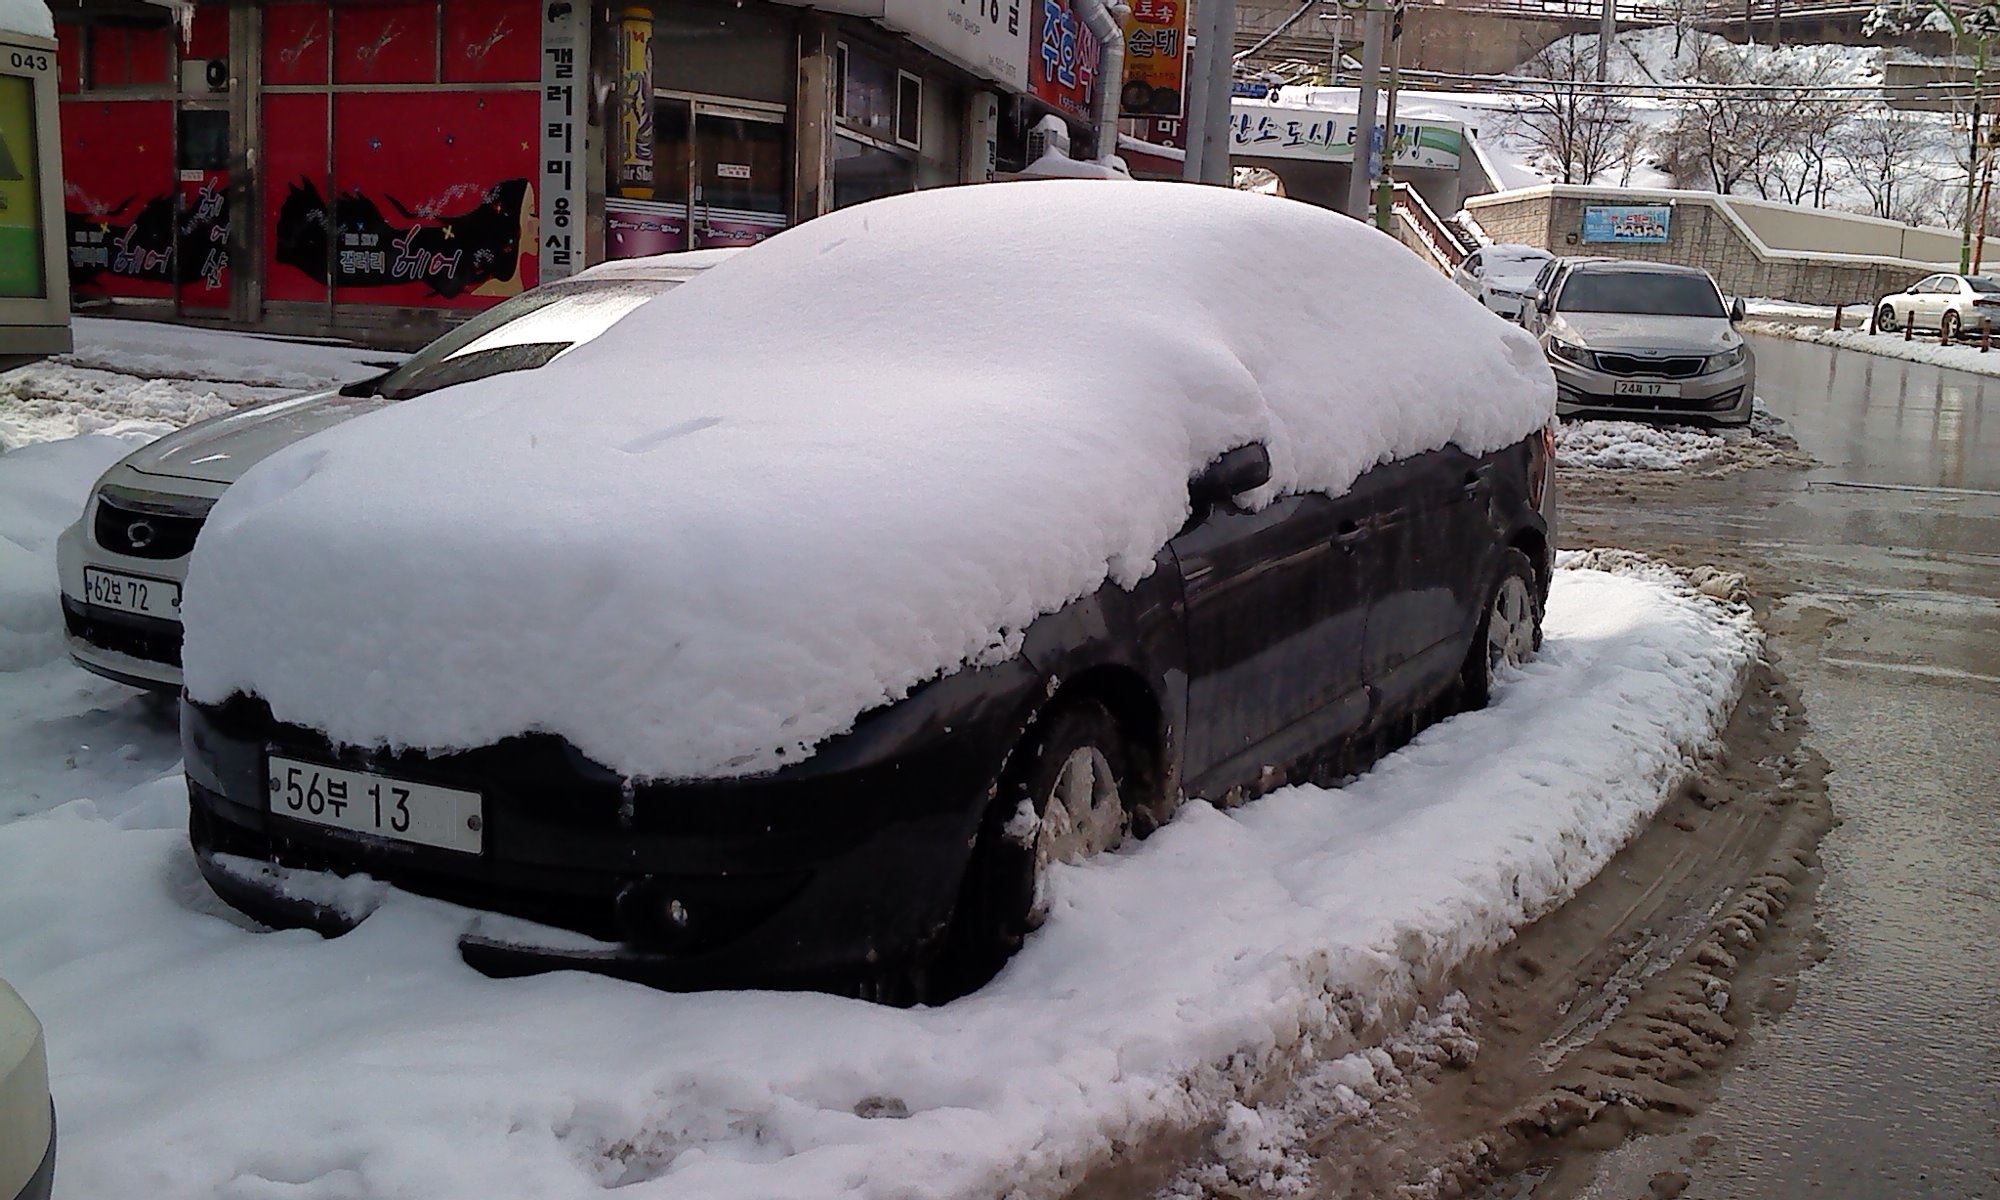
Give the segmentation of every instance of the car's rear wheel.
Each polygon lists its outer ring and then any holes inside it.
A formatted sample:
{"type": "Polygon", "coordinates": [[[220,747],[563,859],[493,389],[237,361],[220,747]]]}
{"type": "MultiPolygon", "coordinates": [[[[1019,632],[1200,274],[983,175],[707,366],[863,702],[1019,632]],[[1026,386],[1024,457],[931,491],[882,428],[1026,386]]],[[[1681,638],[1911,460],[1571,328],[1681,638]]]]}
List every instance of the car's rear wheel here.
{"type": "Polygon", "coordinates": [[[1899,328],[1895,311],[1892,306],[1885,304],[1879,308],[1876,322],[1878,331],[1885,332],[1898,332],[1899,328]]]}
{"type": "Polygon", "coordinates": [[[1111,714],[1096,701],[1078,700],[1040,718],[1009,759],[978,834],[946,942],[931,973],[942,999],[970,991],[990,980],[1048,914],[1050,873],[1055,864],[1079,862],[1116,849],[1132,834],[1135,777],[1124,734],[1111,714]]]}
{"type": "Polygon", "coordinates": [[[1468,710],[1483,708],[1491,701],[1496,677],[1503,668],[1517,666],[1529,660],[1542,642],[1542,614],[1534,566],[1524,552],[1511,548],[1505,552],[1497,578],[1490,588],[1462,670],[1461,682],[1464,705],[1468,710]]]}
{"type": "Polygon", "coordinates": [[[1954,342],[1958,339],[1961,329],[1961,319],[1955,311],[1947,311],[1942,315],[1940,330],[1942,339],[1947,342],[1954,342]]]}

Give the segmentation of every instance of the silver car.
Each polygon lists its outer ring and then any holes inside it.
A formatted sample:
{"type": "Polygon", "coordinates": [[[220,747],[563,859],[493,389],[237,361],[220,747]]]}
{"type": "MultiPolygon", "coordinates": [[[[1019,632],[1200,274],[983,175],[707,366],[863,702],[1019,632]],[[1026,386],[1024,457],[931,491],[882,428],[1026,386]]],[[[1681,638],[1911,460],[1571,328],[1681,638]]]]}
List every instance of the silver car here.
{"type": "Polygon", "coordinates": [[[1562,416],[1685,421],[1716,425],[1748,425],[1754,402],[1755,364],[1752,352],[1734,326],[1743,316],[1742,302],[1726,303],[1711,276],[1699,268],[1618,260],[1579,261],[1557,277],[1553,292],[1537,298],[1541,339],[1557,381],[1557,411],[1562,416]]]}
{"type": "Polygon", "coordinates": [[[257,462],[300,439],[375,409],[469,380],[540,367],[604,332],[628,312],[735,252],[716,250],[605,263],[573,278],[523,293],[474,318],[380,377],[200,422],[151,443],[115,465],[101,477],[80,519],[60,536],[57,549],[68,649],[78,665],[121,682],[164,691],[180,690],[180,595],[190,553],[209,510],[227,487],[257,462]]]}

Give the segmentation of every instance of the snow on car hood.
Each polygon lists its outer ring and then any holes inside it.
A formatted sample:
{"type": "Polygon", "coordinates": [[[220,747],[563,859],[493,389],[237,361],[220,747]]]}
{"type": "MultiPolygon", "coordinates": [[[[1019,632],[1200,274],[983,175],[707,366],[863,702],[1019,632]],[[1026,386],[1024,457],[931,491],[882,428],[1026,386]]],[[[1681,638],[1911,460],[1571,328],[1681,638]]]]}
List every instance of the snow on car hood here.
{"type": "Polygon", "coordinates": [[[924,680],[1014,648],[1026,624],[1111,580],[1133,585],[1188,515],[1187,479],[1222,452],[1254,439],[1270,444],[1274,478],[1261,492],[1344,489],[1375,463],[1454,443],[1475,454],[1512,444],[1552,418],[1554,383],[1540,351],[1392,239],[1324,209],[1217,187],[1054,181],[924,191],[849,208],[787,231],[636,310],[595,341],[545,367],[447,389],[370,414],[270,456],[216,505],[192,561],[184,598],[186,684],[197,701],[258,694],[278,716],[351,744],[458,750],[526,731],[556,732],[611,769],[644,779],[738,775],[777,769],[924,680]]]}
{"type": "Polygon", "coordinates": [[[147,474],[231,485],[251,466],[290,444],[391,402],[379,397],[346,398],[336,390],[328,390],[202,421],[145,446],[125,460],[125,465],[147,474]]]}

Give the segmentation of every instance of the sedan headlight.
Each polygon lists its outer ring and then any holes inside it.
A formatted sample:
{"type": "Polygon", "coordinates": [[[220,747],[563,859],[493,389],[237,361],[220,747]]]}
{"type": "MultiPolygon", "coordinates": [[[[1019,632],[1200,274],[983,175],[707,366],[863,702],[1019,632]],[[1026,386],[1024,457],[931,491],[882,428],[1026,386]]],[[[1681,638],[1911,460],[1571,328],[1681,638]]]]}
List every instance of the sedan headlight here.
{"type": "Polygon", "coordinates": [[[1595,369],[1595,360],[1593,354],[1583,347],[1564,342],[1551,336],[1547,342],[1547,351],[1549,355],[1589,369],[1595,369]]]}
{"type": "Polygon", "coordinates": [[[1741,363],[1744,358],[1744,348],[1740,346],[1708,357],[1704,366],[1704,373],[1713,373],[1729,369],[1741,363]]]}

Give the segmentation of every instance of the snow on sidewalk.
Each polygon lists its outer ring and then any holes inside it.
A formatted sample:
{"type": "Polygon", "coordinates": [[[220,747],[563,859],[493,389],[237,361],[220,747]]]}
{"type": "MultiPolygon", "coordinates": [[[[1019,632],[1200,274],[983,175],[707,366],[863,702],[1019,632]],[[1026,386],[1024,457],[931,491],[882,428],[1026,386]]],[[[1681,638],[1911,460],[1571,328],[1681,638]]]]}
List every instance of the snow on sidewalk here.
{"type": "Polygon", "coordinates": [[[1225,813],[1197,801],[1150,840],[1059,876],[1053,919],[988,989],[939,1009],[900,1011],[811,994],[668,994],[575,973],[495,982],[463,968],[453,948],[468,911],[394,892],[356,932],[337,940],[252,929],[207,894],[187,849],[183,781],[170,763],[135,788],[86,764],[71,773],[74,800],[0,827],[0,968],[43,1016],[63,1126],[62,1193],[77,1196],[542,1198],[629,1184],[632,1197],[984,1196],[1059,1192],[1114,1142],[1221,1117],[1255,1083],[1365,1048],[1349,1029],[1393,1030],[1451,967],[1566,899],[1642,827],[1721,725],[1760,640],[1747,613],[1700,597],[1656,570],[1627,575],[1559,570],[1543,655],[1506,683],[1494,707],[1445,722],[1344,789],[1289,788],[1225,813]]]}
{"type": "Polygon", "coordinates": [[[153,438],[198,420],[292,395],[374,376],[404,356],[343,345],[296,341],[153,322],[79,317],[73,321],[74,352],[0,374],[0,449],[97,432],[153,438]]]}
{"type": "Polygon", "coordinates": [[[1976,344],[1940,345],[1936,334],[1919,334],[1907,341],[1899,334],[1871,334],[1866,331],[1866,312],[1860,314],[1861,327],[1835,331],[1825,326],[1775,321],[1754,321],[1745,324],[1745,331],[1847,349],[1989,376],[2000,376],[2000,351],[1982,353],[1976,344]]]}

